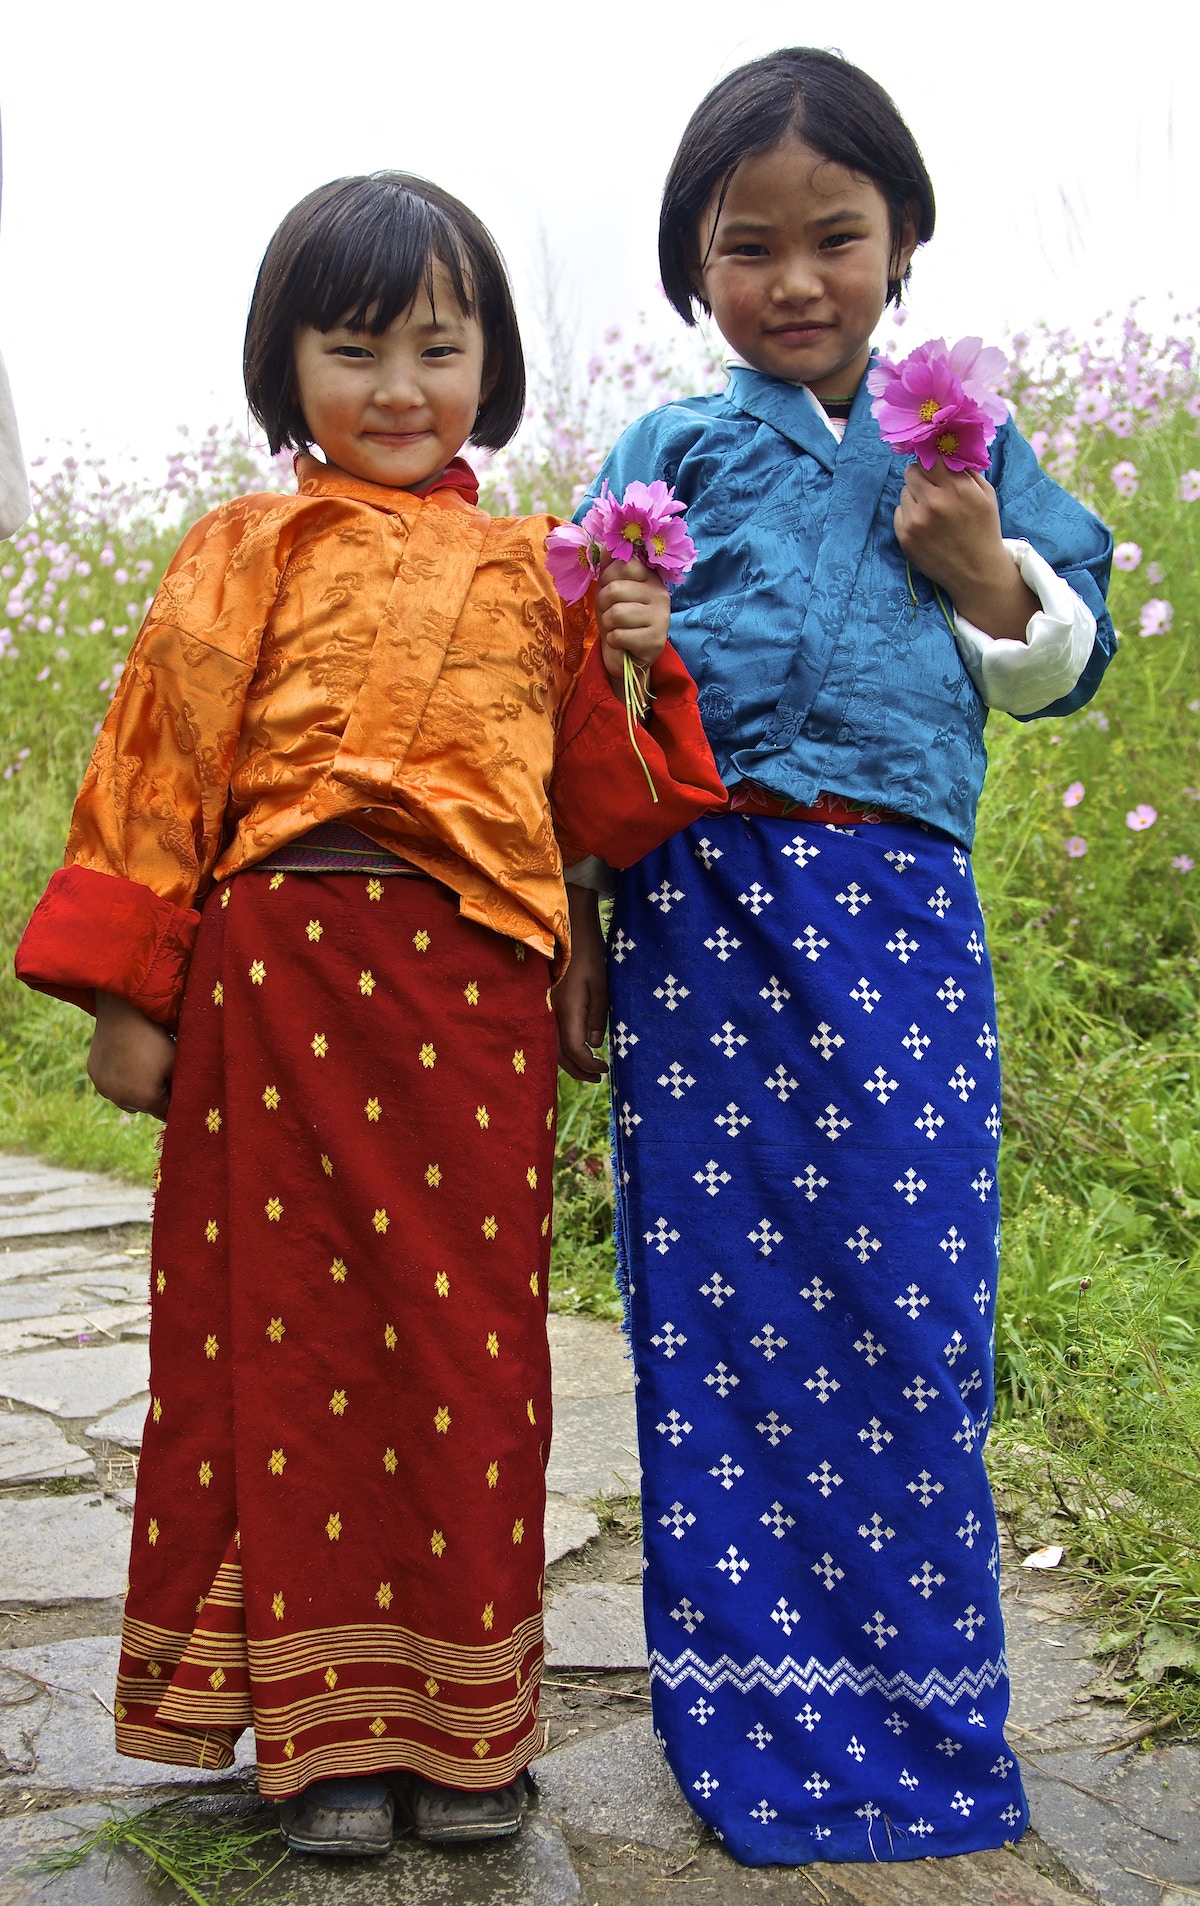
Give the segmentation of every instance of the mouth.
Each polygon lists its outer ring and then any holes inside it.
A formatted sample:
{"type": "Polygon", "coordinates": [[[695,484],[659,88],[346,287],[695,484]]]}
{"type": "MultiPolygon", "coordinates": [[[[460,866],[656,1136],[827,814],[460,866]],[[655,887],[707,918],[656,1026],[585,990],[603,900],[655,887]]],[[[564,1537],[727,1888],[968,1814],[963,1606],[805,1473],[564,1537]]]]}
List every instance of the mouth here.
{"type": "Polygon", "coordinates": [[[834,329],[832,324],[816,322],[802,322],[798,321],[793,323],[766,328],[766,335],[775,340],[784,343],[800,344],[815,342],[834,329]]]}
{"type": "Polygon", "coordinates": [[[426,430],[404,432],[396,431],[374,431],[368,430],[360,433],[362,441],[387,449],[408,447],[422,441],[432,433],[426,430]]]}

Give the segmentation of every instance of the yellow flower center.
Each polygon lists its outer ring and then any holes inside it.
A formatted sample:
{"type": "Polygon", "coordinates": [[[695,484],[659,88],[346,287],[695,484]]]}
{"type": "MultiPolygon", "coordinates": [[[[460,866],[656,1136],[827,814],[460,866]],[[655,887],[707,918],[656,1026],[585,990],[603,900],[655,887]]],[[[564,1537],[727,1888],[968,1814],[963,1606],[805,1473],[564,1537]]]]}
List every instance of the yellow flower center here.
{"type": "Polygon", "coordinates": [[[935,399],[928,399],[921,405],[919,413],[920,419],[923,423],[930,423],[935,416],[939,407],[935,399]]]}
{"type": "Polygon", "coordinates": [[[655,555],[661,557],[665,549],[665,538],[659,535],[651,536],[650,542],[652,550],[655,555]]]}
{"type": "Polygon", "coordinates": [[[627,523],[622,530],[622,538],[637,546],[643,540],[642,529],[638,523],[627,523]]]}
{"type": "Polygon", "coordinates": [[[940,434],[936,441],[936,447],[939,453],[944,456],[953,454],[958,450],[959,440],[957,433],[947,431],[940,434]]]}

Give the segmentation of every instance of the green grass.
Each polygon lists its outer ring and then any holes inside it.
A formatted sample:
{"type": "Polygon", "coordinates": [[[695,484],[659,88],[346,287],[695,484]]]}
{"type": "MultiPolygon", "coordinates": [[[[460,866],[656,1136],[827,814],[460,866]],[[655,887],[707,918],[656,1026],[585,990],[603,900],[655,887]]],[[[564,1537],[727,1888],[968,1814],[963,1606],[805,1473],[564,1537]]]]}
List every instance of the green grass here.
{"type": "Polygon", "coordinates": [[[172,1882],[181,1895],[195,1906],[230,1906],[252,1893],[289,1855],[279,1851],[278,1827],[265,1821],[260,1810],[247,1817],[225,1817],[211,1808],[200,1808],[190,1799],[172,1800],[135,1813],[113,1804],[107,1805],[108,1819],[95,1828],[81,1829],[76,1839],[33,1860],[28,1871],[51,1878],[77,1871],[94,1853],[104,1856],[107,1864],[125,1852],[146,1863],[152,1883],[172,1882]],[[276,1852],[276,1858],[264,1864],[268,1849],[276,1852]],[[232,1891],[226,1888],[240,1881],[246,1882],[232,1891]]]}

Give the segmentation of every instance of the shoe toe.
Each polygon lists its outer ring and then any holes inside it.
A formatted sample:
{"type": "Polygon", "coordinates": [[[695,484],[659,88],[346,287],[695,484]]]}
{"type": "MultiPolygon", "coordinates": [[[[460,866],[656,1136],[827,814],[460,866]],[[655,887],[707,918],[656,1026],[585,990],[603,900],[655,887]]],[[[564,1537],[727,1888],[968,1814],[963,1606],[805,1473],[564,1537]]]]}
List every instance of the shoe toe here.
{"type": "Polygon", "coordinates": [[[391,1845],[395,1802],[389,1785],[382,1779],[350,1778],[319,1781],[280,1805],[280,1832],[292,1851],[344,1857],[362,1857],[385,1854],[391,1845]]]}

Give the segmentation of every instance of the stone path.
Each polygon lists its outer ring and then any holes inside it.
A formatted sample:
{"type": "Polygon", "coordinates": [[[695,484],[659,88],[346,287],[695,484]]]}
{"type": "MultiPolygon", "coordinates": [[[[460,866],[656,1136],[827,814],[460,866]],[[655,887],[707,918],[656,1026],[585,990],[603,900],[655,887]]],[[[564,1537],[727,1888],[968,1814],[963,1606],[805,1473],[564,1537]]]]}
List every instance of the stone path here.
{"type": "MultiPolygon", "coordinates": [[[[618,1328],[585,1318],[551,1318],[556,1418],[547,1514],[547,1748],[536,1765],[538,1803],[515,1842],[445,1853],[399,1841],[385,1862],[284,1861],[253,1893],[266,1906],[385,1906],[403,1900],[411,1906],[619,1906],[689,1895],[707,1906],[801,1901],[853,1906],[1063,1906],[1073,1893],[1114,1906],[1187,1906],[1200,1896],[1200,1750],[1123,1746],[1124,1711],[1087,1695],[1096,1671],[1087,1635],[1052,1577],[1029,1575],[1006,1556],[1005,1599],[1014,1690],[1010,1742],[1022,1761],[1036,1829],[1018,1851],[876,1868],[738,1869],[701,1827],[670,1775],[650,1728],[638,1545],[626,1502],[638,1479],[631,1369],[618,1328]]],[[[136,1856],[92,1857],[84,1869],[46,1881],[28,1862],[101,1818],[106,1798],[136,1809],[181,1792],[225,1820],[273,1821],[254,1793],[252,1740],[244,1738],[234,1773],[208,1776],[118,1758],[111,1748],[111,1701],[136,1458],[148,1396],[148,1199],[106,1179],[0,1155],[0,1906],[149,1906],[178,1896],[150,1884],[136,1856]]]]}

